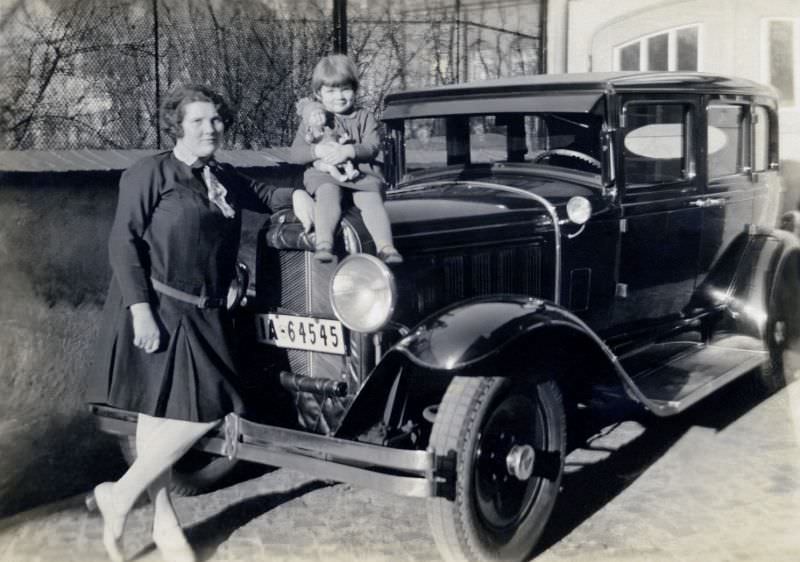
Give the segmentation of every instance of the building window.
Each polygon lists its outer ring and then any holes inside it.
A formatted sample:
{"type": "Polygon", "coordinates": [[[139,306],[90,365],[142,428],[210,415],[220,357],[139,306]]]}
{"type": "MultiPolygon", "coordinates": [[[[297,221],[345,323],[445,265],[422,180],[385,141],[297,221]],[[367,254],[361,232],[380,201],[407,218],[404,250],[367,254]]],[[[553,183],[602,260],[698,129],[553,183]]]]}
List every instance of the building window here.
{"type": "Polygon", "coordinates": [[[767,19],[762,26],[762,67],[763,79],[777,89],[781,103],[786,106],[798,106],[798,71],[797,67],[800,56],[798,25],[798,20],[792,19],[767,19]]]}
{"type": "Polygon", "coordinates": [[[631,42],[615,47],[615,70],[688,71],[695,71],[700,70],[700,25],[695,24],[665,31],[643,37],[631,42]]]}

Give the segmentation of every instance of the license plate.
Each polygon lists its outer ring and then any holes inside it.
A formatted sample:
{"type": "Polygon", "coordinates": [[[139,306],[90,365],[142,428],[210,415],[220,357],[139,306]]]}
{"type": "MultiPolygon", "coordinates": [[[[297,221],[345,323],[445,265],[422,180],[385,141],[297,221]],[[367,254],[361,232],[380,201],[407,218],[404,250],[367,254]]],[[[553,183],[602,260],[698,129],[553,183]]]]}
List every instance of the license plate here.
{"type": "Polygon", "coordinates": [[[344,355],[345,351],[342,324],[337,320],[270,313],[256,315],[257,335],[260,342],[269,344],[284,348],[299,349],[344,355]]]}

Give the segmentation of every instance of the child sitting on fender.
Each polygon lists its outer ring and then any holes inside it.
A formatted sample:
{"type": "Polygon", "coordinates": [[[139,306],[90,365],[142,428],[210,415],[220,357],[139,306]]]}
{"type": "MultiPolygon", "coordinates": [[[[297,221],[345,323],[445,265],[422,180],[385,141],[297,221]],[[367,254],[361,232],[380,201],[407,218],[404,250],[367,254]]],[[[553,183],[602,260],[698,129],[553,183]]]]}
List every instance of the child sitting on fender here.
{"type": "MultiPolygon", "coordinates": [[[[315,231],[315,247],[314,258],[322,262],[333,261],[333,235],[341,215],[342,192],[351,194],[354,203],[361,211],[365,226],[373,238],[380,258],[388,264],[402,263],[402,257],[394,246],[388,216],[383,205],[384,179],[375,160],[379,150],[380,136],[377,121],[367,110],[355,107],[355,96],[359,83],[355,65],[346,55],[331,55],[321,59],[313,71],[311,84],[314,98],[297,103],[303,119],[291,147],[290,158],[295,163],[308,165],[303,178],[306,191],[314,197],[313,220],[315,231]],[[327,123],[339,139],[344,135],[348,142],[331,139],[314,142],[314,131],[323,128],[327,123]],[[355,164],[353,175],[346,172],[348,160],[355,164]],[[337,174],[343,175],[346,179],[342,180],[337,174]]],[[[309,198],[305,193],[297,191],[294,198],[295,212],[307,232],[311,229],[309,213],[302,211],[309,198]]]]}

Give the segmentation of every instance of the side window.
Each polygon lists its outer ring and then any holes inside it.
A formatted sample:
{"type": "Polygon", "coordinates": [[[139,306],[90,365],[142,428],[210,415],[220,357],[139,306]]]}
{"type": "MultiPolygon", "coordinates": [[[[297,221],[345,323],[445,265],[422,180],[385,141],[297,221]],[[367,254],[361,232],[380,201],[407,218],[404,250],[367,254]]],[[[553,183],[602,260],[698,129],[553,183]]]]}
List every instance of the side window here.
{"type": "Polygon", "coordinates": [[[729,104],[713,104],[708,106],[707,112],[708,124],[707,134],[708,174],[709,179],[742,173],[749,160],[749,146],[747,126],[749,111],[749,106],[729,104]]]}
{"type": "Polygon", "coordinates": [[[754,132],[754,156],[753,171],[758,172],[764,171],[769,168],[770,158],[769,149],[770,131],[769,112],[764,106],[756,106],[754,110],[753,124],[754,132]]]}
{"type": "Polygon", "coordinates": [[[625,105],[625,122],[623,146],[624,154],[624,171],[627,185],[635,188],[637,185],[664,184],[683,181],[692,177],[689,137],[691,105],[681,103],[644,103],[634,102],[625,105]]]}

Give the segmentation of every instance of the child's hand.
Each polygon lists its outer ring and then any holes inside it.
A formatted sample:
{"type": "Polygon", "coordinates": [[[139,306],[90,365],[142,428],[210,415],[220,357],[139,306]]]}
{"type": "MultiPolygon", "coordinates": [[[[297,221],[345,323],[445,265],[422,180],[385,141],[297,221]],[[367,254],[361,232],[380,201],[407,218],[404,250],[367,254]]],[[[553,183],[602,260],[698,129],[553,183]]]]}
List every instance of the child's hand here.
{"type": "Polygon", "coordinates": [[[316,145],[314,150],[316,157],[326,164],[334,165],[338,165],[355,157],[355,151],[353,145],[343,145],[333,142],[324,142],[316,145]]]}

